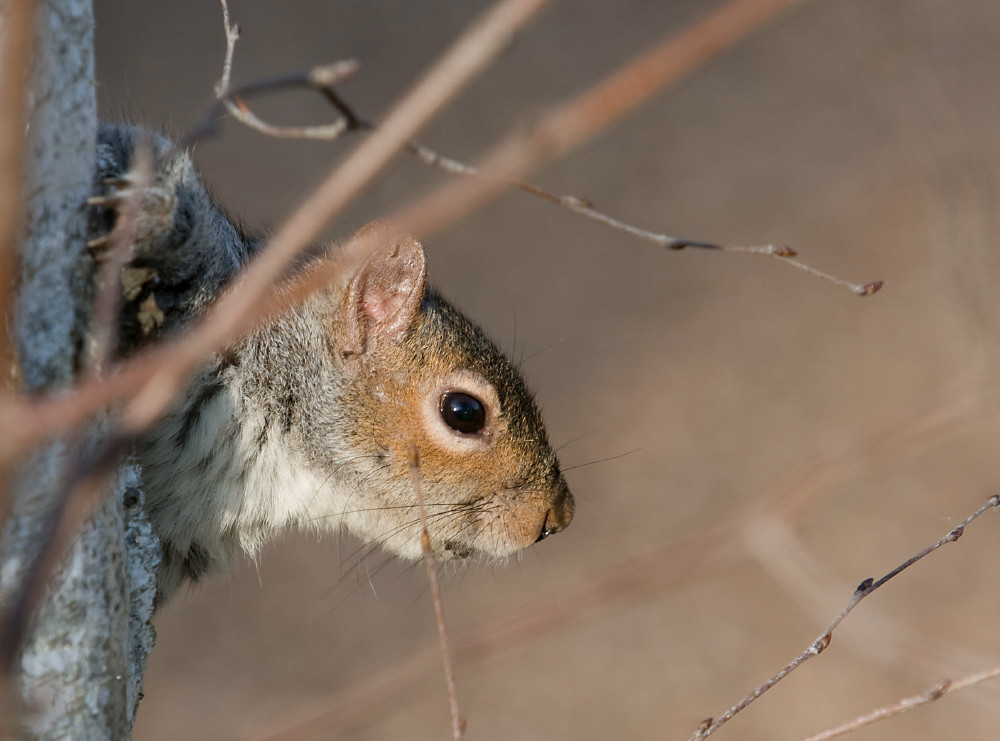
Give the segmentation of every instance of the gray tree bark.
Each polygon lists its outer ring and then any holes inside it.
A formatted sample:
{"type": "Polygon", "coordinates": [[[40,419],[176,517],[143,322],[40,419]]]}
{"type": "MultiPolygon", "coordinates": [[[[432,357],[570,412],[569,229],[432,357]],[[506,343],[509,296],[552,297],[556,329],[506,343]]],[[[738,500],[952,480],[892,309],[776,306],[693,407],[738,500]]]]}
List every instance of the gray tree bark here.
{"type": "MultiPolygon", "coordinates": [[[[146,657],[155,639],[151,623],[159,545],[142,511],[138,467],[128,463],[117,469],[108,492],[74,541],[48,585],[20,651],[14,678],[21,696],[21,732],[24,737],[43,739],[129,739],[139,697],[146,657]]],[[[32,62],[26,189],[28,205],[22,244],[20,285],[12,330],[19,353],[25,391],[62,389],[71,383],[78,354],[87,350],[86,320],[92,298],[92,262],[86,253],[86,199],[92,187],[97,119],[93,74],[93,15],[90,0],[44,0],[37,7],[37,35],[32,62]]],[[[0,606],[10,606],[24,572],[37,553],[58,494],[65,486],[69,442],[56,440],[38,451],[19,471],[12,486],[13,502],[0,542],[0,606]]],[[[91,442],[98,440],[108,423],[98,421],[86,435],[91,442]]]]}

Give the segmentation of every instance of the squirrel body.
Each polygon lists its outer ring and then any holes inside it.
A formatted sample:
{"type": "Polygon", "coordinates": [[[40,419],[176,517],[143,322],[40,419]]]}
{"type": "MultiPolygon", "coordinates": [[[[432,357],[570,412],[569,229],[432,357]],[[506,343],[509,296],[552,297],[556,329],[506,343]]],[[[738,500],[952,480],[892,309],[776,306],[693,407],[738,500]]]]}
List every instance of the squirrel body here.
{"type": "MultiPolygon", "coordinates": [[[[427,285],[423,247],[382,222],[364,228],[384,243],[357,270],[265,323],[206,362],[179,401],[136,445],[149,515],[164,548],[157,589],[162,602],[185,580],[225,566],[240,552],[255,553],[261,545],[285,529],[347,530],[406,559],[421,557],[421,525],[411,470],[412,450],[416,448],[433,552],[440,559],[503,558],[567,526],[575,508],[536,405],[520,374],[480,329],[427,285]]],[[[155,337],[180,332],[212,304],[262,244],[243,232],[212,202],[188,155],[163,137],[129,125],[102,125],[98,143],[98,182],[114,184],[103,198],[101,227],[110,229],[128,189],[133,150],[141,140],[150,142],[157,167],[151,184],[141,193],[130,269],[143,277],[126,292],[119,328],[120,353],[134,352],[155,337]]],[[[295,270],[309,271],[312,263],[306,258],[295,270]]]]}

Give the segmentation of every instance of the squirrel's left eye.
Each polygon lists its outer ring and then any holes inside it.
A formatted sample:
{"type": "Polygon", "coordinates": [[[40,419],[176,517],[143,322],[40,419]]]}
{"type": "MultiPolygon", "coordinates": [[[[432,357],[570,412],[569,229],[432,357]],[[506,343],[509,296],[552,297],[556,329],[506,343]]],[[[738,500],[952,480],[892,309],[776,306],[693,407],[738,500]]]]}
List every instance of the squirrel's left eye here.
{"type": "Polygon", "coordinates": [[[441,417],[447,425],[458,432],[465,434],[474,434],[482,431],[486,423],[486,411],[484,405],[475,397],[462,392],[448,392],[442,396],[440,404],[441,417]]]}

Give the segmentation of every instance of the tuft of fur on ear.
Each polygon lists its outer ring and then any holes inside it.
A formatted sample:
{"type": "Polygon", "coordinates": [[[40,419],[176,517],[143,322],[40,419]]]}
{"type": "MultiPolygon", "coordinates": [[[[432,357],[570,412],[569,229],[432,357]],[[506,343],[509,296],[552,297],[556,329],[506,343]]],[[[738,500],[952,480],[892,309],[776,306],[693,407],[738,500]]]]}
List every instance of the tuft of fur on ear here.
{"type": "Polygon", "coordinates": [[[357,271],[350,281],[342,309],[344,320],[340,341],[342,355],[362,355],[379,343],[386,342],[397,344],[403,341],[411,328],[424,296],[426,285],[426,259],[422,246],[412,237],[400,234],[385,222],[374,222],[365,226],[355,238],[368,237],[371,232],[383,232],[387,244],[375,251],[357,271]]]}

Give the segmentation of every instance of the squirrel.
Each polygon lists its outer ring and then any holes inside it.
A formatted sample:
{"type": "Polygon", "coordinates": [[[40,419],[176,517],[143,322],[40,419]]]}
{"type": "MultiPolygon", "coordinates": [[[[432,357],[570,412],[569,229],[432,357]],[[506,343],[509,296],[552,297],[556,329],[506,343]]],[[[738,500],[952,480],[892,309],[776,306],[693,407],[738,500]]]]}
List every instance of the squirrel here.
{"type": "MultiPolygon", "coordinates": [[[[289,528],[328,531],[344,529],[405,559],[420,559],[422,527],[410,467],[413,446],[417,450],[432,553],[439,559],[504,558],[568,526],[575,503],[548,442],[540,411],[519,372],[478,326],[426,285],[426,254],[419,243],[378,221],[363,228],[384,243],[358,268],[289,310],[268,319],[254,331],[208,359],[170,411],[135,443],[148,514],[164,551],[157,582],[157,605],[162,604],[184,581],[227,566],[240,551],[254,555],[265,542],[289,528]]],[[[102,124],[98,134],[93,225],[95,251],[104,243],[134,182],[130,177],[134,149],[142,139],[153,149],[155,174],[140,195],[130,259],[122,274],[123,302],[118,329],[118,355],[127,356],[157,338],[179,333],[207,310],[264,243],[235,224],[208,194],[188,153],[160,134],[127,124],[102,124]]],[[[292,269],[307,272],[325,250],[314,250],[292,269]]]]}

